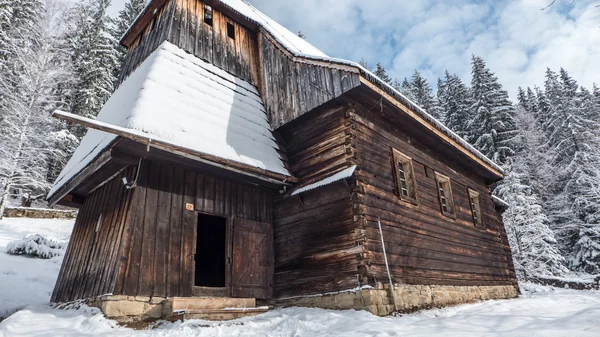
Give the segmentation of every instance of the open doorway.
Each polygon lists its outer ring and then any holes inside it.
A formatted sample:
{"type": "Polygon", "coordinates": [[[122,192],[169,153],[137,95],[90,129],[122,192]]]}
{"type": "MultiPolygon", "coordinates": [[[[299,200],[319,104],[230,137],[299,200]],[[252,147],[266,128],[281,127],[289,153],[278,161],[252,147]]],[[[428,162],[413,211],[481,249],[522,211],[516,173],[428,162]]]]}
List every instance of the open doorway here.
{"type": "Polygon", "coordinates": [[[227,223],[226,218],[201,214],[198,215],[195,265],[195,278],[194,285],[200,287],[226,287],[226,261],[227,223]]]}

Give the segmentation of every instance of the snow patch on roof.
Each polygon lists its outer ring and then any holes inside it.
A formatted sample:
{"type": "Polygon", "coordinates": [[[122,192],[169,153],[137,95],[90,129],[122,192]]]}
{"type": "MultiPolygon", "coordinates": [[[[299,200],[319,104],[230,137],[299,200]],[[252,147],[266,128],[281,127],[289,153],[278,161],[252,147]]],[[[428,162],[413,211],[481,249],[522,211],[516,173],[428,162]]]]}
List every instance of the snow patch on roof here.
{"type": "Polygon", "coordinates": [[[498,197],[494,195],[492,195],[493,202],[497,205],[500,206],[504,207],[508,207],[510,206],[509,203],[498,197]]]}
{"type": "Polygon", "coordinates": [[[294,196],[304,192],[318,188],[332,183],[352,176],[356,169],[356,166],[352,166],[336,173],[321,180],[305,186],[298,189],[294,191],[291,195],[294,196]]]}
{"type": "Polygon", "coordinates": [[[302,38],[300,38],[297,34],[293,33],[254,7],[248,2],[244,0],[219,0],[221,2],[242,15],[258,24],[268,31],[274,38],[292,52],[310,55],[317,57],[328,57],[327,55],[302,38]]]}
{"type": "MultiPolygon", "coordinates": [[[[250,84],[220,69],[189,54],[169,42],[165,42],[146,59],[121,85],[106,103],[97,117],[99,121],[136,132],[142,132],[147,137],[276,173],[290,175],[277,152],[278,147],[272,134],[264,106],[256,88],[250,84]]],[[[89,130],[78,148],[57,179],[49,195],[53,194],[95,159],[117,136],[100,131],[89,130]]]]}

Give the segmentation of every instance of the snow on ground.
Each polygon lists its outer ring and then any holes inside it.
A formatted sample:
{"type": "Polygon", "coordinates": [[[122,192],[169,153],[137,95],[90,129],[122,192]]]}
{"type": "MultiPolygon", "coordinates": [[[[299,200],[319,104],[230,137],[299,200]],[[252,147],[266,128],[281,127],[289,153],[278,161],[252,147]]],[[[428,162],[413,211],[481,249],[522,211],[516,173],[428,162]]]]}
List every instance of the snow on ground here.
{"type": "Polygon", "coordinates": [[[60,266],[62,259],[59,257],[48,260],[6,254],[6,247],[9,242],[21,239],[30,234],[40,234],[44,236],[51,236],[63,241],[68,240],[73,226],[74,220],[35,219],[21,218],[4,218],[0,223],[0,320],[10,314],[31,304],[43,304],[49,301],[60,266]]]}
{"type": "Polygon", "coordinates": [[[349,337],[370,336],[430,336],[434,335],[457,336],[600,336],[600,292],[582,291],[537,287],[545,291],[526,292],[520,299],[490,301],[422,312],[400,317],[376,317],[365,311],[341,311],[301,308],[277,309],[256,317],[226,322],[210,322],[197,320],[163,324],[153,329],[138,331],[117,326],[114,322],[106,319],[95,309],[88,308],[64,311],[40,305],[30,307],[15,314],[0,324],[0,336],[137,336],[141,337],[180,336],[267,336],[288,337],[339,336],[349,337]]]}
{"type": "Polygon", "coordinates": [[[0,222],[0,313],[24,308],[0,323],[0,337],[17,336],[131,336],[146,337],[179,336],[262,336],[285,337],[342,336],[347,337],[378,336],[429,336],[433,335],[456,336],[600,336],[600,292],[559,289],[526,284],[521,287],[524,293],[519,299],[490,301],[422,312],[398,317],[376,317],[365,311],[341,311],[301,308],[290,308],[273,310],[260,316],[227,322],[212,322],[196,320],[172,323],[164,322],[152,329],[138,331],[119,326],[113,321],[107,319],[96,309],[83,306],[79,309],[63,310],[51,308],[48,303],[60,265],[60,260],[46,260],[7,255],[4,251],[7,243],[33,233],[57,237],[61,240],[67,240],[73,224],[72,220],[5,219],[0,222]]]}

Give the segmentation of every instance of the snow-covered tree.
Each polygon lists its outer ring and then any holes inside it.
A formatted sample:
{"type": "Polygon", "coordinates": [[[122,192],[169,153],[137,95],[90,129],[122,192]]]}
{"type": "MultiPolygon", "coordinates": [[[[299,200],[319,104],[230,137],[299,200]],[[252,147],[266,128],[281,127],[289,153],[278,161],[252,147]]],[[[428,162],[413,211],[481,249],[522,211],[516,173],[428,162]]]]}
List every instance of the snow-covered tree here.
{"type": "Polygon", "coordinates": [[[535,278],[535,276],[559,276],[568,271],[565,265],[565,259],[561,254],[553,232],[549,227],[549,221],[541,205],[538,197],[534,194],[529,186],[523,183],[522,176],[513,168],[509,169],[504,179],[495,192],[511,206],[503,214],[503,220],[512,250],[517,274],[521,279],[535,278]]]}
{"type": "Polygon", "coordinates": [[[411,78],[410,83],[406,78],[403,83],[401,91],[410,99],[420,107],[427,111],[431,115],[435,118],[441,121],[443,120],[443,112],[437,99],[433,94],[433,91],[427,80],[422,76],[418,70],[415,70],[411,78]]]}
{"type": "Polygon", "coordinates": [[[487,67],[482,58],[473,55],[472,60],[472,79],[471,86],[472,102],[471,109],[472,121],[470,127],[472,133],[469,141],[484,154],[496,162],[502,164],[514,153],[518,143],[518,134],[514,120],[514,106],[509,99],[508,94],[502,87],[497,78],[487,67]]]}
{"type": "MultiPolygon", "coordinates": [[[[53,123],[51,113],[54,109],[61,106],[62,102],[57,95],[57,86],[66,83],[70,80],[69,68],[56,50],[59,45],[60,20],[56,18],[58,12],[51,1],[49,10],[38,1],[37,3],[26,3],[31,11],[27,16],[28,20],[20,23],[28,28],[21,31],[17,37],[7,40],[8,64],[12,74],[3,73],[0,79],[0,96],[3,98],[0,103],[0,131],[0,218],[10,194],[14,191],[23,191],[20,193],[33,193],[43,197],[49,187],[47,176],[48,160],[61,151],[54,147],[55,143],[51,135],[53,123]]],[[[11,3],[16,6],[24,5],[26,1],[11,3]]]]}
{"type": "Polygon", "coordinates": [[[471,134],[469,129],[471,117],[470,113],[471,101],[471,96],[468,87],[461,81],[459,77],[446,71],[444,80],[439,80],[437,97],[441,108],[445,113],[445,117],[444,121],[445,125],[462,137],[469,140],[471,134]]]}
{"type": "Polygon", "coordinates": [[[386,82],[386,83],[391,84],[392,82],[392,80],[389,75],[388,75],[386,70],[380,62],[379,61],[376,65],[375,71],[374,74],[380,79],[386,82]]]}
{"type": "MultiPolygon", "coordinates": [[[[67,32],[65,36],[76,78],[71,95],[71,112],[85,117],[94,118],[114,90],[114,71],[118,66],[118,57],[114,40],[110,34],[110,27],[111,19],[106,12],[111,0],[102,0],[92,1],[80,0],[69,13],[67,32]]],[[[84,135],[86,129],[79,127],[74,127],[73,132],[79,139],[84,135]]]]}
{"type": "MultiPolygon", "coordinates": [[[[127,49],[120,45],[120,41],[122,37],[128,30],[138,16],[146,6],[148,0],[129,0],[123,9],[119,11],[118,16],[114,19],[113,26],[111,30],[111,34],[113,38],[117,55],[117,65],[113,71],[113,77],[117,79],[123,63],[127,54],[127,49]]],[[[304,34],[302,32],[298,32],[298,37],[305,38],[304,34]]]]}

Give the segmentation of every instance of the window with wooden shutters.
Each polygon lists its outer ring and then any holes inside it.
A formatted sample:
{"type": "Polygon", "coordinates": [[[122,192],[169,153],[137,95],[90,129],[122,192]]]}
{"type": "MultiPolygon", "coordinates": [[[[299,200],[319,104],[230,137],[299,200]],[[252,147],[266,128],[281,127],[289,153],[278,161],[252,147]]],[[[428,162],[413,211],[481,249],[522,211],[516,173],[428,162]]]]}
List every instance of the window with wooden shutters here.
{"type": "Polygon", "coordinates": [[[476,227],[482,227],[482,216],[480,208],[479,197],[479,193],[473,190],[469,189],[468,190],[469,201],[472,213],[473,221],[476,227]]]}
{"type": "Polygon", "coordinates": [[[436,173],[436,181],[438,193],[439,200],[442,214],[451,217],[455,217],[454,207],[454,203],[451,186],[451,182],[449,178],[438,173],[436,173]]]}
{"type": "Polygon", "coordinates": [[[393,152],[394,166],[395,176],[397,184],[398,195],[401,199],[409,201],[413,203],[417,203],[416,188],[412,159],[409,157],[394,149],[393,152]]]}

